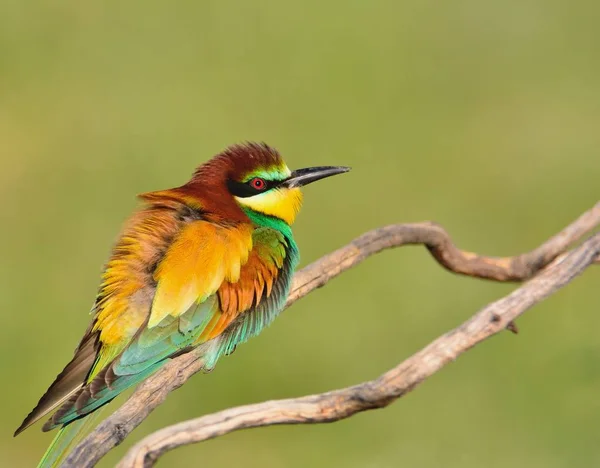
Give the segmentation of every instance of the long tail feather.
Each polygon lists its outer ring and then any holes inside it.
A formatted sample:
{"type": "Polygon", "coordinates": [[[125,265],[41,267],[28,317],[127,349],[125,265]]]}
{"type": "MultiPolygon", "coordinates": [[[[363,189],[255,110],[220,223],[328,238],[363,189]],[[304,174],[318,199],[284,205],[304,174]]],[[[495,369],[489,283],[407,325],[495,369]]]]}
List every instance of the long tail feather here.
{"type": "Polygon", "coordinates": [[[58,467],[60,462],[71,444],[81,428],[85,424],[85,420],[82,419],[60,429],[39,463],[37,468],[53,468],[58,467]]]}
{"type": "Polygon", "coordinates": [[[71,448],[86,434],[102,411],[102,409],[86,417],[75,421],[64,427],[59,430],[56,436],[40,461],[37,468],[55,468],[59,467],[63,460],[68,454],[71,448]]]}

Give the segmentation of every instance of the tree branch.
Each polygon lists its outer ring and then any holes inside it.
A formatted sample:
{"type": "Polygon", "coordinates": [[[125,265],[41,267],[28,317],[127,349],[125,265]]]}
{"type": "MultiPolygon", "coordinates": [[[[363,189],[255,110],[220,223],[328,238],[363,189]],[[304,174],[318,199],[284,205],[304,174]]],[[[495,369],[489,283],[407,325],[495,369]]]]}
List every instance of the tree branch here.
{"type": "MultiPolygon", "coordinates": [[[[327,422],[342,419],[361,411],[385,406],[409,391],[429,376],[473,346],[511,325],[513,320],[529,308],[569,282],[591,264],[600,260],[600,234],[596,234],[570,253],[563,255],[567,249],[600,224],[600,202],[562,231],[531,252],[514,257],[487,257],[459,250],[442,227],[433,223],[400,224],[373,230],[308,266],[296,274],[286,307],[368,257],[387,248],[418,244],[425,245],[437,262],[453,273],[499,281],[522,281],[532,278],[543,269],[534,279],[504,298],[487,306],[458,328],[442,336],[401,364],[375,380],[352,387],[319,395],[234,408],[163,429],[148,437],[131,449],[119,466],[151,466],[162,453],[175,447],[212,438],[242,428],[269,425],[327,422]]],[[[63,466],[91,467],[111,449],[118,444],[176,389],[202,368],[202,359],[193,351],[172,360],[154,375],[141,384],[127,402],[104,421],[70,453],[63,466]]]]}
{"type": "Polygon", "coordinates": [[[331,422],[347,418],[359,412],[384,407],[410,391],[423,381],[475,345],[501,331],[511,322],[528,309],[565,285],[591,264],[600,252],[600,233],[596,235],[561,260],[556,261],[541,274],[506,297],[487,306],[459,327],[441,336],[429,345],[377,379],[350,387],[321,394],[289,399],[272,401],[233,408],[163,428],[147,437],[133,447],[119,464],[119,468],[134,467],[150,467],[163,454],[177,447],[210,439],[241,429],[284,424],[310,424],[331,422]]]}

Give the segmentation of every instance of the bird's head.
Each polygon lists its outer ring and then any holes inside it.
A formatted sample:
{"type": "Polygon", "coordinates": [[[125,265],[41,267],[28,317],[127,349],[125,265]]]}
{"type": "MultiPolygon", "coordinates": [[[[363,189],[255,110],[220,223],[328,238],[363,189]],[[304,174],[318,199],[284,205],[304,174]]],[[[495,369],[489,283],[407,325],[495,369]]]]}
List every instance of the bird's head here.
{"type": "Polygon", "coordinates": [[[302,203],[302,193],[300,188],[315,181],[334,175],[346,172],[351,168],[339,166],[312,167],[291,171],[276,150],[263,143],[247,143],[247,144],[231,146],[208,162],[198,168],[192,179],[192,183],[218,184],[220,188],[224,187],[227,192],[241,208],[281,219],[289,225],[293,223],[302,203]]]}

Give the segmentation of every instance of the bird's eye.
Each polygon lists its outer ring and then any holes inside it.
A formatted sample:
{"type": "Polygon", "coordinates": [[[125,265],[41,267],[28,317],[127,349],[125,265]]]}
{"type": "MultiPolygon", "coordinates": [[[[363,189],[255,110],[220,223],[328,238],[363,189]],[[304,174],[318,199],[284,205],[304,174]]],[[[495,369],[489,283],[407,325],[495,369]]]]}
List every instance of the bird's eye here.
{"type": "Polygon", "coordinates": [[[261,190],[265,189],[266,185],[265,181],[263,179],[259,178],[252,178],[249,183],[251,187],[257,190],[261,190]]]}

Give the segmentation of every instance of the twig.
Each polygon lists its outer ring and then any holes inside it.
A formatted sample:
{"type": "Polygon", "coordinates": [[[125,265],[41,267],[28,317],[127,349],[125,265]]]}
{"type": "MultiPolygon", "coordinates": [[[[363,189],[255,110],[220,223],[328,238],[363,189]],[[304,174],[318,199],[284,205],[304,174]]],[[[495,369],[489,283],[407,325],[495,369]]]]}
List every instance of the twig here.
{"type": "MultiPolygon", "coordinates": [[[[534,279],[505,298],[485,308],[459,328],[443,336],[403,363],[374,381],[346,389],[296,400],[304,405],[295,417],[286,411],[287,421],[275,419],[269,424],[298,423],[305,413],[314,416],[313,410],[322,416],[321,422],[339,419],[363,410],[385,406],[409,390],[463,352],[486,338],[509,326],[514,318],[571,280],[591,263],[598,260],[597,252],[600,247],[600,235],[596,235],[571,253],[562,261],[557,261],[534,279]],[[333,406],[324,405],[321,401],[336,402],[333,406]]],[[[443,228],[433,223],[422,223],[387,226],[364,234],[346,246],[311,264],[296,274],[287,306],[374,254],[388,248],[412,244],[424,244],[436,260],[447,269],[456,273],[499,281],[523,281],[532,277],[593,229],[600,224],[600,202],[565,229],[531,252],[519,256],[498,258],[481,256],[457,249],[443,228]]],[[[200,357],[193,351],[174,359],[139,386],[129,400],[103,422],[73,450],[65,461],[64,466],[91,467],[112,448],[117,445],[175,390],[203,367],[200,357]]],[[[227,426],[227,421],[208,434],[191,436],[188,443],[209,438],[246,426],[257,413],[244,413],[260,407],[268,409],[268,416],[272,418],[280,407],[294,399],[276,403],[271,402],[242,408],[241,426],[227,426]]],[[[148,466],[165,450],[174,447],[171,441],[157,449],[150,447],[150,453],[143,453],[147,443],[136,446],[139,452],[131,452],[120,466],[145,466],[131,463],[141,461],[148,466]]],[[[230,416],[240,408],[200,418],[203,424],[215,422],[226,413],[230,416]]],[[[197,420],[181,424],[195,424],[197,420]]]]}

